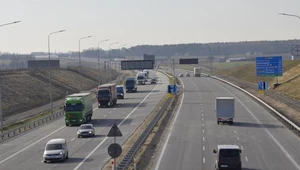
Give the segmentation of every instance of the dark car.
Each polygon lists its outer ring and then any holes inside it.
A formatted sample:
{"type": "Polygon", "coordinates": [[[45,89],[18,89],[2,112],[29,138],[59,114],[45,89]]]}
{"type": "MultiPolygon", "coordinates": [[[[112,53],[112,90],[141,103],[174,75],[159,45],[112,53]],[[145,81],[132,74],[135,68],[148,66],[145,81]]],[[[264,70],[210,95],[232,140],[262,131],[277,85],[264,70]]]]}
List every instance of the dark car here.
{"type": "Polygon", "coordinates": [[[156,78],[152,78],[151,80],[151,84],[157,84],[157,79],[156,78]]]}
{"type": "Polygon", "coordinates": [[[124,89],[123,85],[120,85],[116,87],[117,91],[117,98],[120,99],[124,99],[124,89]]]}
{"type": "Polygon", "coordinates": [[[82,124],[77,131],[77,134],[78,138],[83,137],[88,137],[95,136],[95,130],[92,124],[82,124]]]}
{"type": "Polygon", "coordinates": [[[218,145],[218,150],[215,150],[212,152],[217,153],[217,160],[215,165],[215,169],[218,170],[229,169],[242,170],[241,153],[242,152],[238,146],[236,145],[218,145]]]}

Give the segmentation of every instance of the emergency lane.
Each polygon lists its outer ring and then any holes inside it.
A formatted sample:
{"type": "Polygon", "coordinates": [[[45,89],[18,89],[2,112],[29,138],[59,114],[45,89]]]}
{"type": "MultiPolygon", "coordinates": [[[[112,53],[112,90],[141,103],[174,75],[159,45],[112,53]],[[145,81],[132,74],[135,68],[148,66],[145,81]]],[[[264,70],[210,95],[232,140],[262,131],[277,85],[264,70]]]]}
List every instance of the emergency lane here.
{"type": "Polygon", "coordinates": [[[96,133],[95,138],[82,138],[78,139],[76,133],[78,127],[74,126],[70,127],[64,127],[65,122],[63,118],[43,126],[4,143],[0,144],[0,169],[84,169],[99,169],[106,163],[109,158],[107,151],[108,146],[111,143],[110,138],[106,139],[106,136],[110,129],[113,123],[120,124],[120,129],[123,133],[123,137],[118,138],[117,142],[122,145],[126,140],[154,108],[165,94],[166,85],[169,81],[167,77],[161,73],[154,72],[149,73],[160,78],[160,83],[156,85],[144,85],[138,86],[139,91],[136,93],[126,93],[125,100],[118,100],[118,106],[111,108],[102,108],[98,109],[96,104],[94,104],[95,111],[94,109],[93,119],[90,123],[94,125],[96,133]],[[69,159],[64,162],[46,163],[48,164],[42,163],[43,148],[48,141],[54,138],[65,138],[67,141],[69,153],[69,159]]]}

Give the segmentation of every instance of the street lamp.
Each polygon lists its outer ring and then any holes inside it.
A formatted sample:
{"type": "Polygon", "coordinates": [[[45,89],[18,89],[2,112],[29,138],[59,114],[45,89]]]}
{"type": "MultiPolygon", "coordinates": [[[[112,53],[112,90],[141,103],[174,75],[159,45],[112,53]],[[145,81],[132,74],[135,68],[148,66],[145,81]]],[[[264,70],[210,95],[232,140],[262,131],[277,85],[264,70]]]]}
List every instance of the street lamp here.
{"type": "MultiPolygon", "coordinates": [[[[1,135],[3,139],[3,119],[2,104],[2,99],[1,90],[2,92],[1,85],[1,78],[0,81],[0,109],[1,123],[1,135]]],[[[8,25],[15,24],[20,22],[22,21],[17,21],[13,22],[0,25],[0,27],[8,25]]]]}
{"type": "MultiPolygon", "coordinates": [[[[79,68],[80,78],[81,76],[81,59],[80,52],[81,54],[80,49],[80,41],[83,39],[90,38],[93,36],[85,36],[87,37],[83,37],[79,39],[79,68]]],[[[82,89],[82,82],[80,79],[80,92],[82,89]]]]}
{"type": "Polygon", "coordinates": [[[295,17],[299,19],[300,19],[300,16],[291,14],[283,13],[279,13],[279,15],[290,16],[291,17],[295,17]]]}
{"type": "MultiPolygon", "coordinates": [[[[113,42],[115,43],[111,43],[109,46],[109,51],[110,55],[109,56],[110,58],[109,71],[111,71],[111,46],[119,43],[120,42],[113,42]]],[[[110,77],[110,82],[111,80],[111,75],[110,77]]]]}
{"type": "Polygon", "coordinates": [[[108,39],[104,39],[106,40],[102,40],[98,42],[98,85],[100,85],[100,49],[99,45],[101,42],[105,42],[110,40],[108,39]]]}
{"type": "Polygon", "coordinates": [[[22,21],[15,21],[13,22],[0,25],[0,27],[8,25],[15,24],[20,22],[22,21]]]}
{"type": "Polygon", "coordinates": [[[48,53],[49,57],[48,62],[49,75],[50,91],[50,98],[51,110],[52,115],[53,113],[53,109],[52,94],[52,85],[51,72],[50,55],[51,55],[50,52],[50,35],[63,32],[66,30],[60,30],[58,31],[52,32],[48,34],[48,53]]]}

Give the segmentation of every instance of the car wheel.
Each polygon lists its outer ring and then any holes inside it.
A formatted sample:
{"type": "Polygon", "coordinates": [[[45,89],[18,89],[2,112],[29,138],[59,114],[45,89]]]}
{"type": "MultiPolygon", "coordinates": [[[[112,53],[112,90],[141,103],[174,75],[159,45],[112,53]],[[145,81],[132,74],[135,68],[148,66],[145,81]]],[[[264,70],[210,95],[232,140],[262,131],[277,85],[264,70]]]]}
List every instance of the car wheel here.
{"type": "Polygon", "coordinates": [[[67,154],[66,159],[70,158],[68,156],[68,151],[67,154]]]}
{"type": "Polygon", "coordinates": [[[47,161],[45,160],[42,162],[47,163],[47,161]]]}
{"type": "Polygon", "coordinates": [[[79,135],[76,137],[80,138],[82,136],[79,135]]]}

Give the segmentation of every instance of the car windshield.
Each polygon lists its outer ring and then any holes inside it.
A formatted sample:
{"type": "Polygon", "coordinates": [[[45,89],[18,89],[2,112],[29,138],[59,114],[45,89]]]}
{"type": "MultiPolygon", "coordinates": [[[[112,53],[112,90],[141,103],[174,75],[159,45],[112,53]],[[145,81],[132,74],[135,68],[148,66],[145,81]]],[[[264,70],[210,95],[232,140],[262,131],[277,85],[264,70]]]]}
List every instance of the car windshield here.
{"type": "Polygon", "coordinates": [[[98,96],[108,96],[109,94],[109,90],[99,90],[98,92],[98,96]]]}
{"type": "Polygon", "coordinates": [[[239,155],[239,153],[240,153],[238,149],[220,149],[220,153],[221,157],[235,157],[239,155]]]}
{"type": "Polygon", "coordinates": [[[63,144],[49,144],[46,146],[46,150],[61,150],[63,148],[62,145],[63,144]]]}
{"type": "Polygon", "coordinates": [[[82,103],[76,103],[72,104],[66,104],[65,112],[66,111],[79,111],[83,110],[83,106],[82,103]]]}
{"type": "Polygon", "coordinates": [[[144,79],[144,76],[138,76],[137,79],[144,79]]]}
{"type": "Polygon", "coordinates": [[[117,91],[118,93],[122,93],[123,91],[123,87],[117,87],[117,91]]]}
{"type": "Polygon", "coordinates": [[[80,129],[92,129],[91,125],[83,125],[78,128],[80,129]]]}
{"type": "Polygon", "coordinates": [[[134,80],[127,80],[126,83],[128,85],[134,85],[135,81],[134,83],[134,80]]]}

